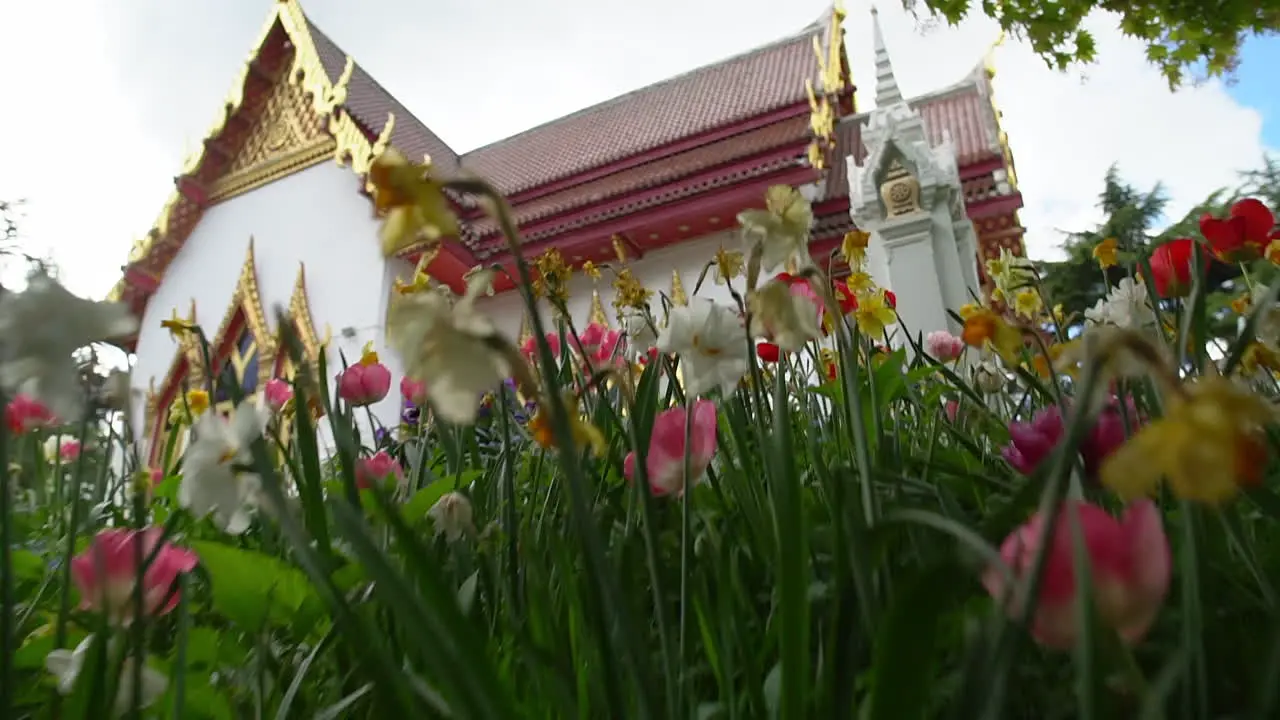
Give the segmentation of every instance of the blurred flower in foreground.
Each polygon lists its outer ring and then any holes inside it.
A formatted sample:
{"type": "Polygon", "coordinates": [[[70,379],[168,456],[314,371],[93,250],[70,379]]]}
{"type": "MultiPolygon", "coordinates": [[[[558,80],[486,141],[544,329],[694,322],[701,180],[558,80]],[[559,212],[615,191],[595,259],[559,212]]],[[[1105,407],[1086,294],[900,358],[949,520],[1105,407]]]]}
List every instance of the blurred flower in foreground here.
{"type": "Polygon", "coordinates": [[[431,520],[437,534],[444,534],[448,540],[454,541],[474,529],[473,520],[473,512],[470,500],[464,495],[456,491],[447,493],[440,497],[428,512],[428,516],[431,520]]]}
{"type": "Polygon", "coordinates": [[[102,613],[115,625],[128,625],[134,620],[137,607],[134,595],[138,573],[138,556],[145,560],[155,554],[142,577],[142,608],[144,616],[163,615],[175,609],[180,597],[174,585],[179,575],[193,570],[199,561],[193,552],[162,542],[163,530],[157,527],[139,531],[113,528],[100,531],[84,551],[71,560],[72,578],[81,597],[81,609],[102,613]]]}
{"type": "Polygon", "coordinates": [[[1198,221],[1200,229],[1214,255],[1225,263],[1246,263],[1260,258],[1270,241],[1270,237],[1275,224],[1275,218],[1271,210],[1261,201],[1255,198],[1245,198],[1231,205],[1227,218],[1218,218],[1205,212],[1198,221]]]}
{"type": "MultiPolygon", "coordinates": [[[[112,711],[115,716],[122,716],[131,709],[134,695],[139,694],[141,707],[148,707],[163,696],[167,688],[168,677],[144,663],[137,674],[137,658],[130,653],[124,659],[116,689],[116,695],[112,711]],[[140,686],[135,686],[135,677],[140,676],[140,686]]],[[[53,650],[46,656],[45,665],[48,671],[56,677],[58,692],[66,697],[72,693],[94,639],[93,634],[85,637],[73,651],[63,649],[53,650]]]]}
{"type": "Polygon", "coordinates": [[[78,420],[83,408],[84,396],[74,350],[94,343],[121,339],[135,332],[139,325],[127,306],[121,303],[93,302],[73,295],[45,273],[36,273],[29,278],[27,288],[21,292],[8,292],[0,296],[0,337],[5,338],[6,358],[0,365],[0,384],[10,391],[25,393],[45,404],[54,414],[65,421],[78,420]]]}
{"type": "Polygon", "coordinates": [[[1117,285],[1110,289],[1106,297],[1098,300],[1093,307],[1084,312],[1086,320],[1094,324],[1111,324],[1124,328],[1133,328],[1138,329],[1156,326],[1156,317],[1149,300],[1146,285],[1126,276],[1120,280],[1117,285]]]}
{"type": "Polygon", "coordinates": [[[436,240],[444,236],[452,236],[458,233],[457,220],[443,191],[443,184],[431,177],[429,164],[410,163],[398,150],[389,147],[374,160],[368,174],[369,183],[373,186],[373,199],[376,212],[384,218],[380,233],[383,255],[391,256],[423,240],[436,240]]]}
{"type": "Polygon", "coordinates": [[[248,509],[251,499],[258,493],[260,478],[244,468],[252,463],[249,446],[264,433],[267,420],[265,412],[248,400],[235,408],[227,419],[213,413],[203,415],[195,427],[195,440],[185,453],[183,464],[183,478],[178,491],[179,504],[199,518],[212,513],[215,524],[229,534],[240,534],[248,529],[250,520],[248,509]]]}
{"type": "Polygon", "coordinates": [[[1274,408],[1259,396],[1221,376],[1211,376],[1182,386],[1175,392],[1165,394],[1164,416],[1152,421],[1106,460],[1101,469],[1102,482],[1124,498],[1134,498],[1153,492],[1163,477],[1167,479],[1174,494],[1181,498],[1213,504],[1233,497],[1240,487],[1251,487],[1259,484],[1267,462],[1267,454],[1263,426],[1276,420],[1274,408]]]}
{"type": "MultiPolygon", "coordinates": [[[[675,407],[659,413],[655,419],[647,454],[644,459],[650,488],[654,496],[673,495],[680,498],[688,485],[684,471],[686,444],[686,407],[675,407]]],[[[687,447],[690,455],[690,473],[694,486],[701,480],[717,449],[717,412],[713,402],[701,398],[694,404],[690,443],[687,447]]],[[[624,474],[629,481],[635,481],[637,455],[633,450],[624,460],[624,474]]]]}
{"type": "Polygon", "coordinates": [[[751,312],[751,335],[766,338],[785,350],[798,350],[819,335],[819,322],[820,306],[810,297],[812,290],[807,294],[793,291],[791,283],[786,279],[774,278],[750,294],[748,301],[751,312]]]}
{"type": "MultiPolygon", "coordinates": [[[[565,392],[562,399],[563,405],[570,417],[569,422],[574,444],[580,449],[589,448],[596,457],[603,456],[607,449],[608,443],[602,432],[587,420],[577,414],[578,401],[571,392],[565,392]]],[[[547,449],[556,447],[554,432],[548,406],[541,406],[529,421],[528,430],[539,445],[547,449]]]]}
{"type": "MultiPolygon", "coordinates": [[[[523,342],[520,349],[525,358],[531,362],[537,362],[539,352],[537,338],[531,336],[523,342]]],[[[545,334],[545,338],[551,352],[553,359],[558,360],[561,353],[561,347],[560,336],[556,333],[549,332],[545,334]]]]}
{"type": "MultiPolygon", "coordinates": [[[[1005,460],[1022,474],[1030,476],[1065,438],[1066,429],[1061,409],[1056,404],[1038,411],[1030,422],[1013,422],[1009,424],[1010,442],[1001,452],[1005,460]]],[[[1083,460],[1086,477],[1095,478],[1102,462],[1124,443],[1126,438],[1124,420],[1117,405],[1113,403],[1102,411],[1077,449],[1083,460]]],[[[1136,408],[1129,402],[1128,421],[1136,427],[1139,421],[1136,408]]]]}
{"type": "Polygon", "coordinates": [[[990,349],[996,351],[1007,363],[1017,364],[1018,356],[1024,344],[1021,331],[1007,323],[1001,316],[986,308],[979,308],[966,317],[962,337],[967,345],[980,349],[990,349]]]}
{"type": "Polygon", "coordinates": [[[273,378],[266,383],[263,390],[263,396],[268,408],[275,412],[280,412],[285,409],[293,399],[294,393],[288,381],[280,378],[273,378]]]}
{"type": "Polygon", "coordinates": [[[6,409],[6,419],[11,433],[19,435],[34,429],[50,426],[56,424],[56,419],[44,404],[25,394],[17,394],[9,403],[6,409]]]}
{"type": "MultiPolygon", "coordinates": [[[[1153,623],[1165,599],[1171,576],[1170,551],[1157,506],[1146,499],[1132,503],[1118,521],[1096,505],[1075,501],[1064,501],[1047,547],[1043,577],[1036,602],[1031,631],[1037,642],[1053,649],[1071,649],[1079,634],[1073,520],[1077,517],[1089,564],[1094,601],[1100,622],[1116,630],[1124,642],[1131,645],[1141,640],[1153,623]]],[[[998,567],[987,568],[982,582],[996,602],[1004,602],[1011,617],[1018,617],[1025,602],[1025,579],[1034,567],[1045,519],[1038,513],[1010,535],[1001,546],[1001,557],[1017,584],[1011,588],[998,567]]]]}
{"type": "Polygon", "coordinates": [[[746,340],[741,319],[733,309],[696,296],[690,299],[690,305],[674,307],[670,311],[668,323],[658,338],[657,347],[661,352],[678,354],[680,358],[687,392],[696,397],[719,387],[725,395],[730,395],[749,368],[746,340]]]}
{"type": "Polygon", "coordinates": [[[770,270],[781,266],[804,250],[813,220],[811,205],[796,189],[785,185],[776,185],[768,188],[765,199],[766,210],[754,209],[746,210],[738,214],[737,218],[749,246],[760,253],[760,265],[763,269],[770,270]]]}
{"type": "Polygon", "coordinates": [[[490,319],[475,309],[475,302],[490,286],[492,275],[488,271],[477,273],[470,278],[465,295],[453,302],[439,293],[427,293],[397,298],[390,313],[388,333],[389,341],[405,361],[405,375],[425,384],[429,402],[443,420],[458,424],[470,424],[476,417],[479,397],[499,384],[511,374],[506,357],[494,344],[501,341],[490,319]]]}

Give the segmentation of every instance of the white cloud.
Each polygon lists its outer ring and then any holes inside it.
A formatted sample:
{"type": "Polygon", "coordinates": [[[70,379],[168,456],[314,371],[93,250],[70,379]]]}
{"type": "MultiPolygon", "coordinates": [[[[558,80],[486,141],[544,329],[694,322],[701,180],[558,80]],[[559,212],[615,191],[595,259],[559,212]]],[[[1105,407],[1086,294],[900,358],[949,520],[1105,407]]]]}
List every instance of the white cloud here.
{"type": "MultiPolygon", "coordinates": [[[[152,224],[183,156],[209,125],[261,24],[266,6],[217,0],[184,0],[180,13],[166,0],[109,4],[72,0],[62,3],[4,3],[0,8],[0,63],[9,68],[5,95],[17,109],[0,114],[0,198],[28,197],[26,234],[35,249],[51,247],[73,288],[101,295],[113,284],[131,242],[152,224]]],[[[710,0],[655,0],[642,4],[582,0],[412,2],[395,0],[302,0],[311,17],[457,150],[468,149],[618,94],[796,31],[824,12],[827,0],[742,0],[731,8],[710,0]]],[[[1143,187],[1163,180],[1173,197],[1172,216],[1234,179],[1234,171],[1255,165],[1261,154],[1260,115],[1233,102],[1217,83],[1172,94],[1143,62],[1140,45],[1120,37],[1104,18],[1093,18],[1101,63],[1088,70],[1088,81],[1050,71],[1026,49],[1012,42],[997,53],[997,96],[1015,152],[1033,254],[1044,255],[1060,240],[1052,229],[1088,226],[1105,167],[1118,161],[1126,178],[1143,187]]],[[[918,94],[956,82],[978,62],[998,31],[985,18],[922,33],[896,3],[887,3],[880,16],[904,93],[918,94]]],[[[851,7],[847,25],[854,75],[864,90],[861,107],[870,107],[873,84],[870,19],[862,5],[851,7]]]]}

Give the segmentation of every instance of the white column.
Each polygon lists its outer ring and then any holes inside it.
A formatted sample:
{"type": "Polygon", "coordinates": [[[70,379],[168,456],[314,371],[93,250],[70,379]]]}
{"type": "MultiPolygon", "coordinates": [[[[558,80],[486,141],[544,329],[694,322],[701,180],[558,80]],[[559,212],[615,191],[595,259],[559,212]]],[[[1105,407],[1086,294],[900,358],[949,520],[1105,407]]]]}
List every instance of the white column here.
{"type": "Polygon", "coordinates": [[[918,211],[910,214],[884,220],[876,230],[876,241],[883,243],[888,261],[889,289],[895,293],[897,300],[897,311],[903,331],[914,337],[950,327],[938,275],[932,235],[933,222],[929,212],[918,211]]]}

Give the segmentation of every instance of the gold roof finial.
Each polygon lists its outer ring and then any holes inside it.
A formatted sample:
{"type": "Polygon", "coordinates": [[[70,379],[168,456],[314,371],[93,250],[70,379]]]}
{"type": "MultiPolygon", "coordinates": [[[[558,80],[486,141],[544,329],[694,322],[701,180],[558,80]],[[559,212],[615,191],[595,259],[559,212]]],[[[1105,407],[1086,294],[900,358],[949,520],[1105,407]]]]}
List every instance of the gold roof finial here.
{"type": "Polygon", "coordinates": [[[607,328],[611,326],[608,316],[604,308],[602,300],[598,289],[593,290],[591,309],[589,317],[589,322],[599,324],[607,328]]]}
{"type": "Polygon", "coordinates": [[[678,270],[673,270],[670,293],[671,302],[677,306],[684,306],[688,305],[688,298],[685,290],[678,270]]]}
{"type": "Polygon", "coordinates": [[[612,245],[618,260],[621,263],[625,263],[628,259],[626,251],[624,239],[621,235],[614,235],[612,238],[612,245]]]}

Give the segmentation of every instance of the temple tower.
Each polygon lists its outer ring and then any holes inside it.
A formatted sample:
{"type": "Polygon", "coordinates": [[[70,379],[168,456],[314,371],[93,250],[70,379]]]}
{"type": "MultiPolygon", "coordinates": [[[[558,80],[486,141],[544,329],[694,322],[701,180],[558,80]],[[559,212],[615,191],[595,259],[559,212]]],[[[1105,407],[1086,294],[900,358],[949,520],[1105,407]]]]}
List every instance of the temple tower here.
{"type": "Polygon", "coordinates": [[[946,310],[958,308],[979,292],[975,230],[966,213],[955,149],[949,132],[944,132],[942,142],[932,147],[921,115],[905,101],[897,83],[874,7],[872,12],[876,69],[876,107],[869,115],[862,137],[867,153],[860,166],[852,155],[848,161],[851,215],[857,226],[873,235],[868,251],[869,269],[876,283],[896,293],[901,324],[913,335],[944,329],[960,331],[946,310]]]}

